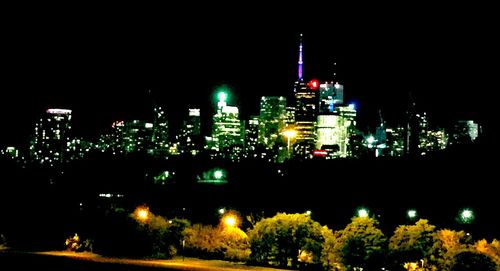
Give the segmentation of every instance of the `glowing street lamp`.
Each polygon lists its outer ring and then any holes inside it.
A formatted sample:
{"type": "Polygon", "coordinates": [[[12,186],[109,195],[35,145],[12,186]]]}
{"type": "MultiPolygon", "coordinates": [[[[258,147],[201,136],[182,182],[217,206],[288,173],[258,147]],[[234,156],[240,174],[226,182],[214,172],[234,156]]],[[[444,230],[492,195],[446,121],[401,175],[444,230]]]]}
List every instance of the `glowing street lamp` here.
{"type": "Polygon", "coordinates": [[[224,218],[224,224],[229,227],[234,227],[237,223],[237,219],[233,216],[228,216],[224,218]]]}
{"type": "Polygon", "coordinates": [[[218,180],[222,178],[224,174],[222,170],[217,170],[215,171],[214,172],[214,178],[218,180]]]}
{"type": "Polygon", "coordinates": [[[227,212],[221,219],[222,225],[226,228],[233,228],[238,227],[239,221],[238,215],[232,212],[227,212]]]}
{"type": "Polygon", "coordinates": [[[460,222],[466,224],[470,224],[474,219],[474,214],[472,210],[470,209],[463,209],[460,214],[459,217],[460,222]]]}
{"type": "Polygon", "coordinates": [[[413,219],[415,219],[417,216],[417,211],[412,209],[413,210],[408,210],[407,214],[408,218],[413,219]]]}
{"type": "Polygon", "coordinates": [[[146,207],[137,207],[135,211],[134,210],[134,214],[136,218],[136,219],[142,222],[146,222],[150,217],[151,214],[148,208],[146,207]]]}
{"type": "Polygon", "coordinates": [[[363,208],[362,208],[358,210],[358,217],[365,218],[367,218],[369,215],[369,213],[367,209],[363,208]]]}
{"type": "Polygon", "coordinates": [[[310,216],[312,213],[312,211],[311,210],[307,210],[306,213],[306,215],[310,216]]]}
{"type": "Polygon", "coordinates": [[[224,208],[220,208],[218,211],[219,214],[223,215],[225,213],[225,209],[224,208]]]}
{"type": "Polygon", "coordinates": [[[287,130],[282,133],[287,137],[287,149],[289,156],[290,154],[290,145],[291,139],[292,137],[296,137],[297,133],[297,131],[293,130],[287,130]]]}

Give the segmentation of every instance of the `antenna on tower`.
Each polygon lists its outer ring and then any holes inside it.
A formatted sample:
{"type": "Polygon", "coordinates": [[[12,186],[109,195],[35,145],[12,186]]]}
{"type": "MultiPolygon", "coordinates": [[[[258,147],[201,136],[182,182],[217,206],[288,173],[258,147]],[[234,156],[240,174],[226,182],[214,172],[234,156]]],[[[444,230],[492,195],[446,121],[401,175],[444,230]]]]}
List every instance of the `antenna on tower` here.
{"type": "Polygon", "coordinates": [[[299,51],[298,68],[298,81],[303,81],[303,41],[302,39],[303,35],[304,34],[300,33],[299,44],[299,51]]]}
{"type": "Polygon", "coordinates": [[[382,116],[382,112],[381,109],[379,109],[378,113],[379,115],[380,125],[382,128],[385,124],[382,116]]]}
{"type": "Polygon", "coordinates": [[[336,84],[338,82],[337,73],[337,63],[338,62],[334,61],[333,66],[333,80],[336,84]]]}

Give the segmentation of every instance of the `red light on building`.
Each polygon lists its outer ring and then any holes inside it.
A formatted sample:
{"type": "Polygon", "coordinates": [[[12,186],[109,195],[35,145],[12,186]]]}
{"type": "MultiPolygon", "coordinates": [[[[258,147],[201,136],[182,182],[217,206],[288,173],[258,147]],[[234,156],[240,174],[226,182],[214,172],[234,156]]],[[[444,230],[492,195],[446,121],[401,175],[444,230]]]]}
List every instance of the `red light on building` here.
{"type": "Polygon", "coordinates": [[[313,156],[322,157],[328,156],[327,155],[327,151],[325,150],[314,150],[313,152],[313,156]]]}
{"type": "Polygon", "coordinates": [[[317,90],[318,89],[320,84],[318,80],[314,79],[312,80],[308,83],[308,87],[313,90],[317,90]]]}

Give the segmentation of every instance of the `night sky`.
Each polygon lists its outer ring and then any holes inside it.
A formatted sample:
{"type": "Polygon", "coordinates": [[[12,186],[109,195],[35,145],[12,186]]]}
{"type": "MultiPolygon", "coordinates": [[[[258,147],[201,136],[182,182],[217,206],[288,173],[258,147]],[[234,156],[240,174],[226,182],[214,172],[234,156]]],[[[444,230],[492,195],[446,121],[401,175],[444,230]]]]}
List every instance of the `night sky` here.
{"type": "Polygon", "coordinates": [[[184,9],[179,13],[172,7],[152,13],[115,10],[102,11],[74,9],[63,12],[42,13],[35,10],[8,10],[2,28],[0,99],[1,146],[27,144],[37,118],[47,107],[73,108],[73,127],[77,135],[95,139],[113,120],[143,118],[150,113],[150,102],[146,92],[151,89],[158,104],[164,104],[174,126],[186,115],[188,106],[202,107],[204,119],[211,117],[214,88],[225,83],[233,90],[230,102],[239,105],[244,118],[257,114],[260,95],[283,95],[291,98],[296,75],[298,33],[304,33],[304,71],[306,79],[332,80],[334,61],[347,99],[358,105],[360,128],[375,128],[380,108],[391,125],[399,122],[408,103],[408,92],[412,92],[419,109],[429,112],[431,125],[444,126],[457,119],[475,119],[487,124],[489,106],[498,84],[495,80],[495,33],[491,16],[464,7],[460,10],[425,10],[344,15],[340,12],[317,9],[311,16],[297,16],[307,11],[296,7],[293,16],[282,17],[276,8],[257,14],[258,9],[237,8],[232,13],[225,10],[211,11],[184,9]]]}

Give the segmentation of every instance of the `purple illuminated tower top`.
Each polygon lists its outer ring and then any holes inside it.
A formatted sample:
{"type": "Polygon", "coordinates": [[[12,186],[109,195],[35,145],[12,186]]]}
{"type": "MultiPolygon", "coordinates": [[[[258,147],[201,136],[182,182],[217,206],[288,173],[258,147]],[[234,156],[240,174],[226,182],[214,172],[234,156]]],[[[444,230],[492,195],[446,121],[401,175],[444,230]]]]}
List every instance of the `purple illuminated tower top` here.
{"type": "Polygon", "coordinates": [[[302,33],[300,34],[299,51],[298,69],[298,81],[303,81],[303,50],[302,37],[302,33]]]}

